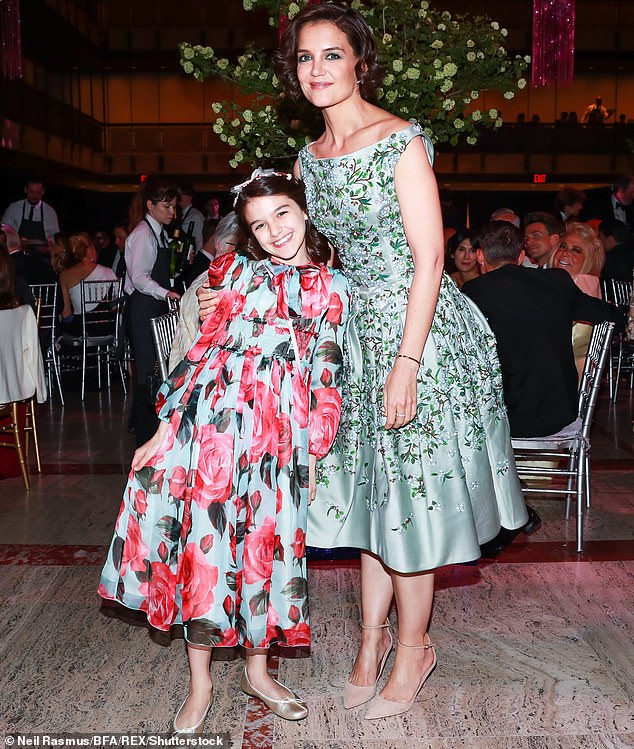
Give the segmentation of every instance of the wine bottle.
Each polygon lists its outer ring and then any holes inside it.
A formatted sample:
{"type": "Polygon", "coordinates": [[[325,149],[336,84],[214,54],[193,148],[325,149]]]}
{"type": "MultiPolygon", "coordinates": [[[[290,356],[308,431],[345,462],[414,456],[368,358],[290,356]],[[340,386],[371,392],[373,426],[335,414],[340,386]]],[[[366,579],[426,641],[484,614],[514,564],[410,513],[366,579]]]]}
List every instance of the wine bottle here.
{"type": "Polygon", "coordinates": [[[186,247],[187,262],[190,266],[193,262],[194,258],[196,254],[196,247],[194,235],[194,221],[190,221],[187,230],[186,234],[187,248],[186,247]]]}
{"type": "Polygon", "coordinates": [[[181,234],[179,229],[175,229],[172,237],[168,244],[168,248],[171,250],[170,263],[170,274],[171,278],[175,278],[182,272],[183,268],[184,245],[180,235],[181,234]]]}

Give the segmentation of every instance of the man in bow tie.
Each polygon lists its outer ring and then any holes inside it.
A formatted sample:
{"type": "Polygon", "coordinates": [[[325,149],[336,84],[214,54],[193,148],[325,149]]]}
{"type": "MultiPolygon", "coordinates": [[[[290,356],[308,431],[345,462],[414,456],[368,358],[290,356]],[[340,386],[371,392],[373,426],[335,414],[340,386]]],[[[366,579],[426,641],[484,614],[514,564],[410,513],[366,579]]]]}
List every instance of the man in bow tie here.
{"type": "Polygon", "coordinates": [[[590,199],[590,206],[589,215],[601,221],[614,220],[620,221],[628,225],[631,231],[634,231],[634,175],[622,175],[615,183],[609,193],[603,190],[596,192],[590,199]]]}

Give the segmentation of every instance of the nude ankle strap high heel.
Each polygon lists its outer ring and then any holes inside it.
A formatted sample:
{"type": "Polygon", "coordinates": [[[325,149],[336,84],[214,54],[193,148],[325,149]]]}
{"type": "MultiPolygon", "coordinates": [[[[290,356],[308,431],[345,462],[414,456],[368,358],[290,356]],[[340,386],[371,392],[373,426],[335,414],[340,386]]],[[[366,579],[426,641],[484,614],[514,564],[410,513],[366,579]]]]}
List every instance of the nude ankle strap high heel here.
{"type": "Polygon", "coordinates": [[[437,659],[434,645],[431,641],[427,632],[424,637],[424,641],[422,645],[407,645],[398,640],[398,646],[410,650],[431,650],[433,657],[432,661],[428,668],[423,672],[418,686],[411,700],[404,702],[390,701],[383,698],[380,694],[375,696],[369,703],[364,717],[368,720],[374,720],[398,715],[409,711],[412,707],[419,693],[428,677],[436,666],[437,659]]]}
{"type": "Polygon", "coordinates": [[[357,707],[370,701],[376,694],[377,685],[385,666],[386,662],[393,647],[393,639],[389,627],[389,619],[384,624],[378,625],[367,625],[361,624],[362,629],[368,630],[387,629],[390,642],[379,664],[377,676],[374,684],[364,686],[354,685],[347,680],[344,688],[343,699],[344,708],[349,709],[357,707]]]}

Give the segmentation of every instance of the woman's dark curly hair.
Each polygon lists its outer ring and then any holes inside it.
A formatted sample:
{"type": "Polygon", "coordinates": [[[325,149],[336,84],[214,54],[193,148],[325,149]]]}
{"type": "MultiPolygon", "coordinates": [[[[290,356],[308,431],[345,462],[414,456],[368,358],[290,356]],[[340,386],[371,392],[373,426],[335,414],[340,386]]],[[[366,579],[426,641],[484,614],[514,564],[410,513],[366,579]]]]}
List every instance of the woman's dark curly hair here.
{"type": "Polygon", "coordinates": [[[16,294],[15,287],[15,267],[8,250],[4,244],[0,244],[0,310],[11,309],[17,307],[20,303],[16,294]]]}
{"type": "MultiPolygon", "coordinates": [[[[308,214],[303,183],[294,177],[287,179],[286,175],[277,175],[272,175],[257,177],[243,187],[238,195],[234,209],[242,232],[247,239],[241,244],[240,249],[256,259],[263,259],[269,256],[258,243],[245,217],[244,212],[249,200],[254,198],[284,195],[295,202],[304,213],[308,214]]],[[[327,263],[331,255],[331,248],[326,237],[317,230],[308,218],[306,224],[306,251],[311,261],[317,264],[327,263]]]]}
{"type": "Polygon", "coordinates": [[[275,70],[288,96],[294,101],[300,101],[303,96],[297,75],[297,51],[299,35],[303,27],[312,23],[331,23],[345,34],[357,58],[356,73],[361,95],[364,99],[371,99],[383,80],[384,72],[378,61],[377,49],[372,31],[363,17],[358,11],[329,3],[306,6],[293,20],[282,35],[279,48],[274,57],[275,70]]]}

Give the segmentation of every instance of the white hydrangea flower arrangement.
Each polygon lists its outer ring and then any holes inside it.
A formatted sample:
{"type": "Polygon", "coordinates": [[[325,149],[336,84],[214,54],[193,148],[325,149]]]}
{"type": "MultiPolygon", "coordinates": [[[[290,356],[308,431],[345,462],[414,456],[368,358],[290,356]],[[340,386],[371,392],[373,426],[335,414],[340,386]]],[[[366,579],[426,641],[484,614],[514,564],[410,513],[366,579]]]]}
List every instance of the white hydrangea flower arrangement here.
{"type": "MultiPolygon", "coordinates": [[[[377,104],[405,119],[417,119],[436,142],[447,142],[454,145],[463,140],[473,145],[484,128],[498,128],[503,120],[493,108],[484,117],[476,102],[482,91],[499,90],[508,101],[527,86],[528,56],[510,56],[505,47],[507,32],[498,22],[479,17],[456,16],[433,9],[428,1],[394,0],[352,0],[351,5],[362,13],[374,31],[379,49],[379,59],[386,73],[385,80],[376,97],[377,104]]],[[[240,93],[240,101],[213,102],[213,130],[234,152],[229,164],[234,168],[243,163],[277,162],[281,159],[292,159],[299,149],[319,134],[321,117],[315,109],[290,104],[284,95],[271,63],[271,51],[249,48],[234,61],[218,57],[212,47],[180,43],[181,67],[199,81],[214,75],[230,81],[240,93]]],[[[291,20],[304,6],[307,0],[289,3],[278,0],[242,0],[245,11],[264,10],[268,12],[270,26],[279,26],[280,14],[291,20]]]]}

